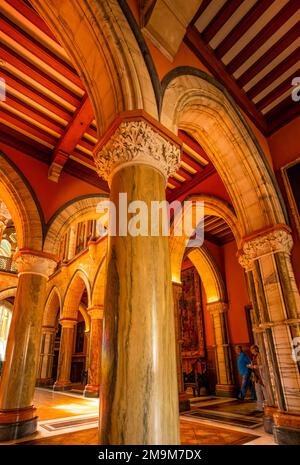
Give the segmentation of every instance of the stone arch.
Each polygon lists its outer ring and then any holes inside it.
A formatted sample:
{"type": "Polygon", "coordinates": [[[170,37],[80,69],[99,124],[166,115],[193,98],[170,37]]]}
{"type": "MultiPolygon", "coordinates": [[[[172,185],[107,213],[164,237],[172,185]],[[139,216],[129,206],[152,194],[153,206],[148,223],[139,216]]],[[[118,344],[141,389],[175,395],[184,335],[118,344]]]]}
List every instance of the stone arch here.
{"type": "Polygon", "coordinates": [[[43,250],[49,253],[58,254],[59,250],[60,239],[65,234],[72,223],[86,220],[93,219],[97,216],[96,208],[99,201],[107,199],[107,195],[103,194],[90,196],[90,195],[77,198],[69,202],[53,216],[49,222],[43,250]]]}
{"type": "Polygon", "coordinates": [[[43,326],[55,327],[53,326],[55,326],[58,310],[59,308],[59,312],[61,316],[62,308],[62,302],[61,295],[58,288],[54,286],[49,293],[49,294],[46,300],[44,315],[43,320],[43,326]]]}
{"type": "Polygon", "coordinates": [[[285,223],[285,215],[275,178],[261,148],[246,121],[226,92],[216,81],[204,73],[185,69],[185,75],[179,75],[180,69],[176,73],[166,78],[164,84],[165,89],[164,93],[160,121],[169,129],[176,133],[180,129],[186,130],[201,144],[212,161],[223,181],[231,198],[237,217],[240,222],[243,235],[247,235],[272,225],[285,223]]]}
{"type": "Polygon", "coordinates": [[[83,270],[77,269],[73,275],[66,290],[64,300],[62,313],[61,318],[73,319],[77,319],[77,314],[84,289],[86,289],[87,293],[88,301],[88,309],[91,305],[91,287],[88,276],[86,274],[83,270]]]}
{"type": "Polygon", "coordinates": [[[17,292],[17,287],[13,287],[11,288],[10,288],[0,291],[0,301],[5,300],[11,297],[15,297],[17,292]]]}
{"type": "Polygon", "coordinates": [[[92,294],[92,306],[104,305],[104,299],[106,280],[106,260],[107,256],[105,255],[102,260],[97,271],[94,281],[93,285],[92,294]]]}
{"type": "Polygon", "coordinates": [[[88,314],[87,310],[83,304],[81,303],[79,306],[79,311],[81,314],[84,320],[85,324],[85,332],[89,332],[90,330],[90,318],[88,314]]]}
{"type": "MultiPolygon", "coordinates": [[[[212,195],[200,194],[199,195],[195,194],[184,199],[190,201],[190,207],[185,210],[186,215],[192,216],[196,201],[200,201],[204,202],[204,215],[213,215],[222,218],[230,227],[233,233],[238,246],[239,247],[241,243],[243,231],[239,221],[232,207],[225,201],[212,195]]],[[[171,226],[170,236],[170,250],[171,264],[172,280],[180,282],[181,266],[186,248],[187,239],[184,235],[180,236],[174,236],[174,222],[171,226]]]]}
{"type": "Polygon", "coordinates": [[[64,0],[52,2],[45,0],[31,0],[32,5],[46,22],[67,52],[80,75],[94,107],[99,135],[102,135],[115,118],[118,113],[128,110],[143,109],[157,119],[157,106],[151,80],[141,51],[132,31],[118,3],[107,0],[92,1],[88,0],[64,0]]]}
{"type": "Polygon", "coordinates": [[[218,302],[224,302],[227,300],[227,296],[225,284],[222,276],[218,266],[214,258],[205,245],[203,244],[201,247],[189,250],[187,250],[186,256],[189,258],[197,270],[203,284],[205,291],[207,299],[207,304],[218,302]]]}
{"type": "Polygon", "coordinates": [[[16,230],[19,249],[26,248],[41,250],[43,241],[43,222],[36,202],[34,196],[28,183],[15,165],[0,151],[0,197],[6,205],[12,217],[16,230]]]}

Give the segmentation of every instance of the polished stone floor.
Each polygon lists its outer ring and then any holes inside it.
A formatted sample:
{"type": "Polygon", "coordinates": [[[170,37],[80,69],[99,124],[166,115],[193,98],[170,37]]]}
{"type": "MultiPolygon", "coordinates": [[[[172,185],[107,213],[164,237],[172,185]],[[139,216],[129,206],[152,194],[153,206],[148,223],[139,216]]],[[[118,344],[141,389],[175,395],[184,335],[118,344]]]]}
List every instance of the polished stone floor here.
{"type": "MultiPolygon", "coordinates": [[[[77,444],[82,445],[98,444],[98,434],[97,429],[99,405],[98,399],[88,399],[72,393],[61,393],[43,389],[35,389],[34,404],[37,408],[37,414],[39,418],[38,432],[32,437],[10,442],[13,444],[52,445],[58,444],[63,445],[77,444]]],[[[181,444],[219,445],[236,444],[273,444],[273,437],[265,433],[262,426],[252,429],[214,421],[207,418],[194,418],[181,415],[180,420],[181,444]]],[[[197,399],[192,404],[192,411],[204,408],[208,411],[215,411],[223,415],[235,415],[239,407],[235,400],[229,399],[208,397],[197,399]]],[[[246,403],[241,406],[245,419],[254,406],[246,403]]]]}

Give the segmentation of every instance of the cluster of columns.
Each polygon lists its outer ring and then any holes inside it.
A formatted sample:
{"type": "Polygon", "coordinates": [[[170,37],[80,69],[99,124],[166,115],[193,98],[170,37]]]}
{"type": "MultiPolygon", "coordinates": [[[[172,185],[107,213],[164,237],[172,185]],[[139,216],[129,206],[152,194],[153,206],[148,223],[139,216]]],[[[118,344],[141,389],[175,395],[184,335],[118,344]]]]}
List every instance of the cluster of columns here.
{"type": "MultiPolygon", "coordinates": [[[[103,306],[99,306],[89,307],[87,311],[90,318],[90,327],[88,332],[86,332],[87,346],[86,362],[85,367],[88,374],[88,378],[83,395],[86,397],[99,397],[99,391],[101,367],[102,336],[103,320],[103,306]]],[[[61,333],[57,374],[57,378],[52,389],[59,391],[63,391],[71,389],[72,385],[70,377],[71,371],[75,329],[77,324],[77,320],[70,318],[60,318],[61,333]]],[[[48,326],[43,326],[42,331],[40,359],[38,368],[37,385],[53,385],[52,373],[54,352],[55,328],[48,326]]]]}
{"type": "Polygon", "coordinates": [[[255,324],[253,329],[256,342],[262,352],[266,391],[265,414],[264,422],[266,431],[274,433],[276,442],[283,444],[294,444],[300,442],[300,402],[299,398],[300,386],[299,360],[294,356],[293,343],[300,335],[300,304],[299,295],[292,267],[290,255],[293,243],[291,233],[288,227],[284,225],[278,225],[265,231],[261,232],[255,237],[247,238],[244,242],[239,259],[246,272],[249,291],[253,305],[255,324]]]}

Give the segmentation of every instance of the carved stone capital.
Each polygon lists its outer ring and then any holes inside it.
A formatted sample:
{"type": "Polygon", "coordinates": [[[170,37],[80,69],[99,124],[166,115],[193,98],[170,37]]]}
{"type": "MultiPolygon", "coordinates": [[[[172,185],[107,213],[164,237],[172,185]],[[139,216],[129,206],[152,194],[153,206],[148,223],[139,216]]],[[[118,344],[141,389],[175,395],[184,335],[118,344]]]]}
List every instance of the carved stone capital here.
{"type": "Polygon", "coordinates": [[[221,301],[217,302],[209,303],[207,305],[207,310],[208,310],[210,314],[215,314],[226,313],[228,310],[228,304],[224,302],[220,302],[221,301]]]}
{"type": "Polygon", "coordinates": [[[247,272],[252,271],[254,268],[254,262],[252,258],[251,258],[247,255],[243,253],[238,256],[238,260],[240,264],[245,270],[247,272]]]}
{"type": "Polygon", "coordinates": [[[239,258],[240,264],[245,268],[251,269],[251,262],[263,256],[280,252],[290,254],[293,244],[293,240],[291,234],[287,230],[283,229],[275,229],[266,234],[255,237],[245,241],[242,248],[242,252],[239,258]]]}
{"type": "Polygon", "coordinates": [[[180,149],[176,144],[165,138],[147,122],[143,120],[138,120],[134,121],[122,121],[110,139],[94,157],[98,173],[101,177],[110,183],[114,173],[126,165],[141,164],[147,164],[159,170],[167,180],[170,175],[174,174],[179,167],[180,163],[180,149]]]}
{"type": "Polygon", "coordinates": [[[14,257],[14,261],[19,274],[37,274],[43,276],[47,278],[55,271],[57,264],[56,259],[34,253],[34,251],[24,251],[20,250],[14,257]]]}
{"type": "Polygon", "coordinates": [[[62,328],[71,328],[71,329],[77,324],[77,320],[65,318],[64,318],[60,320],[60,325],[61,323],[62,328]]]}
{"type": "Polygon", "coordinates": [[[94,306],[90,307],[87,310],[89,317],[90,315],[91,320],[102,319],[103,319],[103,313],[104,311],[103,306],[99,305],[94,306]]]}

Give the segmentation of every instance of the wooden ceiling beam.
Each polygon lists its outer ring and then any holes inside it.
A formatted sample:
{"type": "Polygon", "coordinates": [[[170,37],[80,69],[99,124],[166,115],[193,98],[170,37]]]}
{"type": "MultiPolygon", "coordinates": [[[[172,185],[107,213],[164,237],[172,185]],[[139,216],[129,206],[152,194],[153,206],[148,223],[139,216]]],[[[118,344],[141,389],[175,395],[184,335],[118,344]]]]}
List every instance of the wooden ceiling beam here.
{"type": "Polygon", "coordinates": [[[184,40],[191,49],[199,58],[209,70],[227,89],[231,94],[237,103],[245,112],[254,123],[263,133],[267,133],[267,127],[265,119],[261,113],[257,109],[253,102],[248,98],[246,94],[238,85],[233,77],[228,72],[226,68],[220,60],[215,56],[213,51],[202,39],[197,29],[193,26],[188,28],[187,33],[184,40]]]}
{"type": "Polygon", "coordinates": [[[299,64],[300,56],[299,48],[290,55],[284,60],[274,68],[255,85],[247,92],[248,97],[252,99],[265,89],[270,85],[278,78],[291,68],[297,63],[299,64]]]}
{"type": "Polygon", "coordinates": [[[232,47],[245,33],[257,20],[269,7],[275,0],[263,0],[255,3],[245,16],[240,20],[232,30],[223,40],[218,46],[215,50],[215,55],[219,58],[223,57],[232,47]]]}
{"type": "Polygon", "coordinates": [[[238,78],[237,82],[240,87],[244,86],[269,64],[295,41],[299,38],[299,24],[295,24],[281,39],[277,42],[259,59],[238,78]]]}
{"type": "Polygon", "coordinates": [[[225,3],[213,18],[201,34],[205,41],[205,42],[209,43],[210,41],[221,28],[238,8],[242,4],[244,0],[230,0],[225,2],[225,3]]]}
{"type": "Polygon", "coordinates": [[[266,115],[269,127],[269,135],[275,132],[283,126],[288,123],[293,119],[300,115],[300,107],[299,102],[291,102],[291,96],[288,96],[279,104],[271,110],[266,115]]]}
{"type": "MultiPolygon", "coordinates": [[[[292,92],[292,87],[291,82],[294,75],[292,75],[286,79],[281,83],[274,89],[261,100],[257,103],[257,106],[261,111],[289,90],[292,92]]],[[[290,103],[293,103],[291,96],[290,97],[290,103]]]]}
{"type": "Polygon", "coordinates": [[[280,28],[287,21],[298,11],[299,7],[299,0],[290,0],[272,19],[238,54],[234,57],[226,67],[228,73],[232,74],[248,59],[280,28]]]}
{"type": "MultiPolygon", "coordinates": [[[[2,44],[1,51],[1,57],[6,63],[2,66],[13,76],[19,77],[22,73],[27,77],[34,81],[48,90],[59,96],[59,97],[67,102],[71,105],[77,107],[82,99],[75,95],[66,89],[63,85],[56,81],[50,78],[47,73],[42,71],[33,65],[28,63],[24,58],[13,51],[6,46],[2,44]],[[14,72],[13,68],[15,68],[19,72],[14,72]],[[14,66],[10,69],[10,64],[14,66]]],[[[27,80],[26,86],[27,85],[32,88],[33,88],[27,80]]]]}
{"type": "Polygon", "coordinates": [[[82,89],[83,87],[82,82],[73,68],[57,56],[53,54],[40,43],[38,42],[24,31],[20,29],[17,25],[13,24],[10,20],[0,13],[0,28],[1,32],[15,41],[43,62],[54,69],[71,82],[78,87],[82,89]]]}
{"type": "Polygon", "coordinates": [[[199,8],[195,14],[190,24],[193,25],[198,19],[205,10],[207,7],[211,2],[211,0],[202,0],[199,8]]]}
{"type": "Polygon", "coordinates": [[[70,155],[74,150],[83,135],[86,131],[94,117],[94,112],[90,101],[87,95],[85,95],[79,108],[77,109],[68,125],[64,134],[55,147],[48,173],[48,178],[55,182],[58,182],[60,174],[70,155]]]}
{"type": "Polygon", "coordinates": [[[9,87],[16,90],[20,95],[26,97],[29,101],[35,102],[46,110],[56,115],[63,120],[68,121],[73,114],[53,101],[48,97],[40,92],[41,91],[33,90],[25,85],[19,78],[13,77],[5,71],[5,67],[1,71],[1,76],[5,79],[7,91],[8,95],[9,94],[14,92],[10,92],[9,87]]]}
{"type": "Polygon", "coordinates": [[[37,13],[35,13],[37,12],[27,5],[21,0],[5,0],[7,4],[11,6],[22,15],[29,21],[33,23],[36,27],[43,31],[46,34],[52,39],[57,42],[56,38],[52,32],[43,20],[37,13]]]}
{"type": "MultiPolygon", "coordinates": [[[[215,168],[212,163],[200,172],[197,173],[191,180],[186,182],[178,188],[173,190],[172,191],[167,197],[167,200],[171,202],[182,196],[183,194],[188,195],[191,190],[206,179],[211,176],[217,172],[215,168]]],[[[173,183],[173,180],[169,179],[171,180],[169,181],[173,183]]]]}

